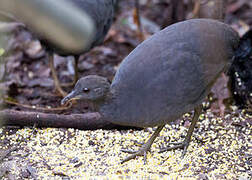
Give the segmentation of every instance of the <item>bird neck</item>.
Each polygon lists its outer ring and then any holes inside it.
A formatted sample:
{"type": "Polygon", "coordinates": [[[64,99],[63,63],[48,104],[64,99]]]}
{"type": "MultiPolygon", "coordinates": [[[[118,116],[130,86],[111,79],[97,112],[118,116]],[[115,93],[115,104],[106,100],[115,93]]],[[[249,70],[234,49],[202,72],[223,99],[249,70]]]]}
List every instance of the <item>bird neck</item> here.
{"type": "Polygon", "coordinates": [[[105,99],[103,97],[102,99],[98,99],[90,102],[93,104],[92,109],[92,110],[97,112],[98,111],[99,111],[101,105],[104,104],[105,99]]]}
{"type": "Polygon", "coordinates": [[[102,98],[97,99],[93,101],[92,100],[94,110],[99,112],[101,107],[107,104],[110,104],[111,103],[114,96],[113,94],[115,93],[111,92],[111,90],[102,98]]]}
{"type": "Polygon", "coordinates": [[[105,104],[110,102],[111,101],[112,93],[109,91],[106,96],[103,97],[98,99],[92,100],[91,102],[93,105],[92,109],[95,111],[99,111],[101,106],[103,106],[105,104]]]}

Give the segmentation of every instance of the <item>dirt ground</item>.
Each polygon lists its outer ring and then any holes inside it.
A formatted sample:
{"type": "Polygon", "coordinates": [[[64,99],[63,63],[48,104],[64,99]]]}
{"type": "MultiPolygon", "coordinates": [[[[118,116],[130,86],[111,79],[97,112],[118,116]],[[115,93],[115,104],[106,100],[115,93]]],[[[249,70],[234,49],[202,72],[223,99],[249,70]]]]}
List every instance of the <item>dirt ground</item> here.
{"type": "MultiPolygon", "coordinates": [[[[205,101],[204,110],[196,127],[186,156],[182,159],[182,150],[176,150],[162,153],[158,153],[159,149],[168,146],[170,142],[182,141],[186,134],[193,113],[189,112],[175,122],[166,126],[152,146],[152,153],[148,154],[147,159],[148,163],[144,165],[142,156],[120,165],[121,160],[128,155],[120,151],[123,148],[137,149],[140,145],[136,142],[145,142],[153,132],[152,128],[141,130],[130,129],[126,130],[103,130],[87,131],[75,129],[57,128],[48,128],[5,126],[0,128],[0,179],[81,179],[85,178],[94,179],[157,179],[162,178],[175,179],[179,178],[194,179],[237,179],[246,180],[252,178],[252,115],[250,109],[241,109],[233,103],[229,104],[231,98],[223,84],[226,78],[220,80],[213,89],[210,100],[205,101]]],[[[7,57],[2,57],[0,52],[1,67],[5,63],[5,74],[1,75],[2,70],[0,70],[0,88],[4,97],[12,101],[27,105],[41,107],[59,107],[61,98],[55,91],[46,53],[37,39],[21,27],[6,36],[10,52],[7,57]]],[[[111,28],[103,45],[96,47],[82,56],[79,65],[80,76],[95,74],[104,76],[112,80],[119,64],[141,41],[132,17],[134,0],[120,2],[114,23],[111,28]]],[[[169,0],[142,0],[140,4],[140,13],[143,18],[144,34],[146,38],[151,34],[168,25],[189,18],[192,12],[192,4],[185,0],[177,4],[169,0]]],[[[252,26],[252,2],[244,0],[229,0],[226,12],[225,22],[229,24],[242,35],[252,26]]],[[[60,82],[71,82],[73,78],[72,70],[73,66],[69,59],[55,55],[55,64],[60,82]]],[[[49,112],[63,114],[82,113],[91,112],[91,106],[85,102],[63,111],[49,112]]],[[[0,99],[1,109],[9,109],[23,111],[39,111],[37,110],[9,104],[0,99]]],[[[72,87],[68,87],[64,89],[69,92],[72,87]]]]}

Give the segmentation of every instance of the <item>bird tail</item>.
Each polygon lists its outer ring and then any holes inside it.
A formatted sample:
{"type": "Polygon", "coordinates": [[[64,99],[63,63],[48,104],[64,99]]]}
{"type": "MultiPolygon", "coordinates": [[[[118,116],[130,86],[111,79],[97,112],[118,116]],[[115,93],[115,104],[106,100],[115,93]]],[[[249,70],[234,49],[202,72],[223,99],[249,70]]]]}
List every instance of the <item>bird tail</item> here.
{"type": "Polygon", "coordinates": [[[229,70],[230,83],[230,87],[236,104],[237,105],[241,108],[252,108],[252,29],[251,29],[241,37],[239,45],[235,52],[233,62],[229,70]]]}

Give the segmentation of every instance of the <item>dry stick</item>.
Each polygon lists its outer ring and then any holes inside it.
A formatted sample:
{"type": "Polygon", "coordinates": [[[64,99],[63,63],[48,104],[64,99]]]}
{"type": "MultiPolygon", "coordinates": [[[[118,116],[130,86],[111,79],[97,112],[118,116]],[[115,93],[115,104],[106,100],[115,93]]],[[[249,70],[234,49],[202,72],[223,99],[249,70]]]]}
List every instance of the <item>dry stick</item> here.
{"type": "Polygon", "coordinates": [[[9,100],[5,98],[3,99],[5,103],[18,106],[21,107],[35,110],[46,111],[61,111],[66,110],[70,108],[71,108],[72,104],[73,103],[69,103],[68,106],[61,107],[51,108],[38,107],[24,104],[20,104],[20,103],[9,100]]]}
{"type": "Polygon", "coordinates": [[[143,33],[141,21],[139,9],[139,0],[135,0],[135,7],[133,13],[133,18],[134,22],[137,26],[138,30],[138,36],[139,36],[141,41],[143,41],[145,38],[143,33]]]}
{"type": "Polygon", "coordinates": [[[199,17],[199,13],[201,2],[201,0],[195,0],[194,9],[193,7],[192,15],[193,13],[192,18],[198,18],[199,17]]]}
{"type": "Polygon", "coordinates": [[[14,22],[12,21],[19,22],[19,20],[11,14],[5,11],[1,10],[0,11],[0,16],[6,18],[6,20],[10,21],[14,22]]]}
{"type": "Polygon", "coordinates": [[[3,125],[20,126],[32,126],[36,123],[37,128],[38,127],[46,127],[67,128],[72,128],[88,130],[103,129],[108,129],[123,128],[123,127],[116,125],[113,124],[109,122],[103,118],[101,116],[98,112],[81,114],[62,115],[56,114],[51,114],[35,112],[25,112],[13,110],[2,110],[1,112],[0,110],[0,114],[1,120],[3,125]]]}

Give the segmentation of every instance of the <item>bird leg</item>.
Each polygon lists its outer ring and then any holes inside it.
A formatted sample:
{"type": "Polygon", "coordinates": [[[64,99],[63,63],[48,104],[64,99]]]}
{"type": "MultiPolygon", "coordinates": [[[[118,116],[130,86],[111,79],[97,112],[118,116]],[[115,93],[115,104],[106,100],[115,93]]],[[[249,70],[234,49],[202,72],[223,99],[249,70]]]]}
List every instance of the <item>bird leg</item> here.
{"type": "Polygon", "coordinates": [[[60,94],[62,97],[65,97],[67,94],[62,88],[61,86],[58,78],[57,75],[54,65],[54,60],[53,53],[49,53],[49,64],[52,74],[52,76],[54,80],[54,84],[56,89],[60,94]]]}
{"type": "Polygon", "coordinates": [[[147,162],[147,152],[150,151],[151,147],[151,146],[156,138],[159,134],[162,129],[163,129],[164,125],[160,125],[162,126],[158,126],[158,127],[146,143],[142,145],[142,147],[137,151],[135,151],[123,149],[120,151],[124,152],[132,154],[133,155],[131,155],[123,160],[122,161],[121,163],[123,163],[132,159],[136,158],[138,156],[144,156],[144,164],[148,163],[147,162]]]}
{"type": "Polygon", "coordinates": [[[193,131],[199,117],[202,110],[202,105],[199,106],[194,109],[194,114],[191,125],[190,126],[188,132],[184,141],[182,142],[174,143],[170,143],[175,145],[171,147],[167,147],[160,150],[159,153],[160,153],[171,150],[179,148],[182,148],[183,150],[182,159],[185,155],[190,142],[193,131]]]}

